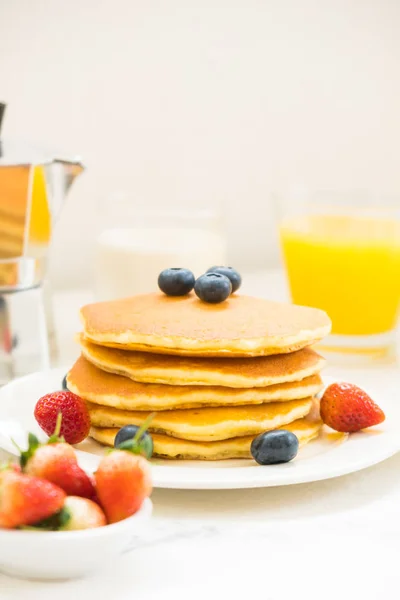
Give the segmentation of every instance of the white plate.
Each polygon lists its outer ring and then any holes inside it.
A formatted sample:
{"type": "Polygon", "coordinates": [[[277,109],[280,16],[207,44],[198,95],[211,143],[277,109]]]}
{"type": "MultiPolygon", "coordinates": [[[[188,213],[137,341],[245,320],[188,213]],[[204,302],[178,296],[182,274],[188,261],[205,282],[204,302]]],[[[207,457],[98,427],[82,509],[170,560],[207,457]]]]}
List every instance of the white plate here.
{"type": "MultiPolygon", "coordinates": [[[[251,460],[231,460],[211,462],[195,461],[175,461],[153,460],[153,478],[155,487],[183,489],[223,489],[263,487],[295,484],[332,478],[360,470],[385,460],[400,450],[400,404],[394,393],[366,388],[386,413],[386,421],[380,426],[365,432],[344,436],[335,433],[327,428],[318,439],[301,449],[296,459],[289,463],[278,465],[261,467],[251,460]]],[[[1,437],[1,423],[8,419],[18,421],[24,429],[43,435],[32,416],[36,401],[43,395],[60,388],[62,379],[68,369],[57,368],[48,372],[36,373],[14,381],[0,390],[0,439],[1,437]]],[[[87,440],[78,446],[80,464],[88,470],[95,470],[100,457],[105,449],[93,440],[87,440]]]]}

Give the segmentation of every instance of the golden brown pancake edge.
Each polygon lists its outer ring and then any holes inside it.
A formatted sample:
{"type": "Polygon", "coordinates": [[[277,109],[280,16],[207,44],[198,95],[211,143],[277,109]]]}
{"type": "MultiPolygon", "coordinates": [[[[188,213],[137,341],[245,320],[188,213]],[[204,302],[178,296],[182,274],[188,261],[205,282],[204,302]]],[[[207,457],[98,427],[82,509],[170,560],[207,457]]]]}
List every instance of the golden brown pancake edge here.
{"type": "Polygon", "coordinates": [[[92,403],[130,410],[167,410],[177,408],[199,408],[203,406],[224,406],[246,404],[258,404],[268,402],[295,400],[317,394],[323,388],[323,383],[319,375],[310,376],[301,381],[290,382],[268,386],[264,388],[246,388],[242,389],[217,386],[173,386],[161,384],[151,384],[136,382],[130,379],[102,371],[81,356],[75,363],[67,375],[67,385],[69,390],[92,403]]]}
{"type": "Polygon", "coordinates": [[[159,293],[136,296],[118,301],[97,303],[85,306],[81,310],[85,338],[95,343],[112,347],[171,354],[210,356],[255,356],[291,352],[312,344],[321,339],[330,332],[331,324],[329,317],[323,311],[307,307],[275,302],[243,295],[233,295],[221,304],[211,305],[201,301],[192,293],[185,297],[170,297],[159,293]]]}
{"type": "Polygon", "coordinates": [[[203,385],[242,388],[264,387],[274,384],[301,380],[312,375],[319,373],[325,364],[325,360],[311,348],[307,347],[292,353],[269,356],[238,358],[227,357],[221,358],[204,358],[166,355],[114,349],[87,342],[81,334],[77,339],[84,357],[101,370],[130,378],[135,381],[147,383],[159,383],[171,385],[203,385]]]}
{"type": "MultiPolygon", "coordinates": [[[[197,442],[178,439],[159,434],[153,434],[154,452],[154,457],[176,460],[192,460],[213,461],[231,459],[251,459],[250,447],[254,436],[247,436],[214,442],[197,442]]],[[[300,448],[319,435],[322,425],[320,421],[311,422],[306,419],[301,419],[283,427],[298,436],[300,448]]],[[[114,440],[118,430],[114,428],[100,428],[92,427],[90,434],[92,438],[104,445],[113,446],[114,440]]]]}

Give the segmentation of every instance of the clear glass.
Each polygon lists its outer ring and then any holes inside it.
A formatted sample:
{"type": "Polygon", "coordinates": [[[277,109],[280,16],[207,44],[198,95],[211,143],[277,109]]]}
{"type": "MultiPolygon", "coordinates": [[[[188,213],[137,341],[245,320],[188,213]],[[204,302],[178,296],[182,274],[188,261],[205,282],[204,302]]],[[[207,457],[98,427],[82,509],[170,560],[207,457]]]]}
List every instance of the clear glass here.
{"type": "Polygon", "coordinates": [[[190,209],[171,206],[167,209],[147,209],[137,206],[133,199],[123,196],[114,197],[103,202],[99,212],[99,233],[96,240],[94,260],[94,284],[96,300],[109,300],[157,290],[158,275],[163,269],[171,267],[183,267],[191,269],[197,277],[214,264],[226,264],[226,244],[223,226],[219,211],[215,209],[190,209]]]}
{"type": "Polygon", "coordinates": [[[290,194],[274,196],[279,216],[279,231],[282,256],[293,303],[317,307],[326,311],[332,319],[332,333],[323,343],[322,349],[340,358],[357,363],[391,361],[395,359],[395,344],[400,302],[400,198],[363,192],[319,192],[309,193],[305,190],[296,190],[290,194]]]}

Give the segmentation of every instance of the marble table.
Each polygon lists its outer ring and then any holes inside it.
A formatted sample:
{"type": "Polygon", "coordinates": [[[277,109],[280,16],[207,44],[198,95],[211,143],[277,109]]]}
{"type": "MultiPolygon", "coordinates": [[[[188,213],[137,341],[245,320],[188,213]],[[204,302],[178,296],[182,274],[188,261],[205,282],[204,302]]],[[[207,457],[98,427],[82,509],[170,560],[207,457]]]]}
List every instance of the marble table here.
{"type": "MultiPolygon", "coordinates": [[[[83,580],[48,583],[16,580],[0,575],[0,600],[69,600],[80,597],[90,600],[155,599],[159,597],[164,600],[233,598],[241,599],[253,596],[263,600],[316,599],[377,599],[383,597],[394,599],[400,598],[400,570],[397,565],[400,540],[400,453],[381,464],[351,475],[322,482],[277,488],[250,490],[202,491],[154,490],[153,499],[155,508],[154,517],[146,534],[134,541],[134,547],[116,563],[99,573],[83,580]]],[[[72,340],[73,331],[79,327],[75,309],[89,297],[80,291],[57,296],[56,318],[58,341],[61,345],[60,362],[68,365],[77,352],[72,340]]],[[[400,369],[398,364],[366,369],[351,369],[331,366],[328,373],[366,384],[388,386],[400,390],[400,369]]],[[[262,281],[259,275],[252,280],[253,289],[275,280],[275,295],[284,293],[279,276],[262,281]]]]}

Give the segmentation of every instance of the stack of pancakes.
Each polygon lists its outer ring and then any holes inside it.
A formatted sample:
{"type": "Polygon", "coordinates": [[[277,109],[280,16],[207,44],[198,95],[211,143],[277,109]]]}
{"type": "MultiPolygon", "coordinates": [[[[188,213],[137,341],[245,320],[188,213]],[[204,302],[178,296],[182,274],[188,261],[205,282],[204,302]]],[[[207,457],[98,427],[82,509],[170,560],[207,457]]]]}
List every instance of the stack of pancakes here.
{"type": "Polygon", "coordinates": [[[219,305],[205,304],[192,294],[177,298],[155,293],[111,302],[91,304],[82,309],[83,332],[79,337],[82,353],[67,377],[67,387],[87,401],[92,422],[91,436],[103,444],[112,445],[119,428],[129,424],[141,425],[150,414],[154,413],[149,429],[154,440],[154,455],[165,458],[214,460],[229,458],[249,458],[251,441],[262,432],[278,428],[288,429],[297,435],[302,445],[318,435],[321,423],[316,415],[314,398],[323,387],[319,373],[325,362],[310,346],[330,332],[330,321],[325,313],[316,309],[273,302],[236,294],[219,305]]]}

